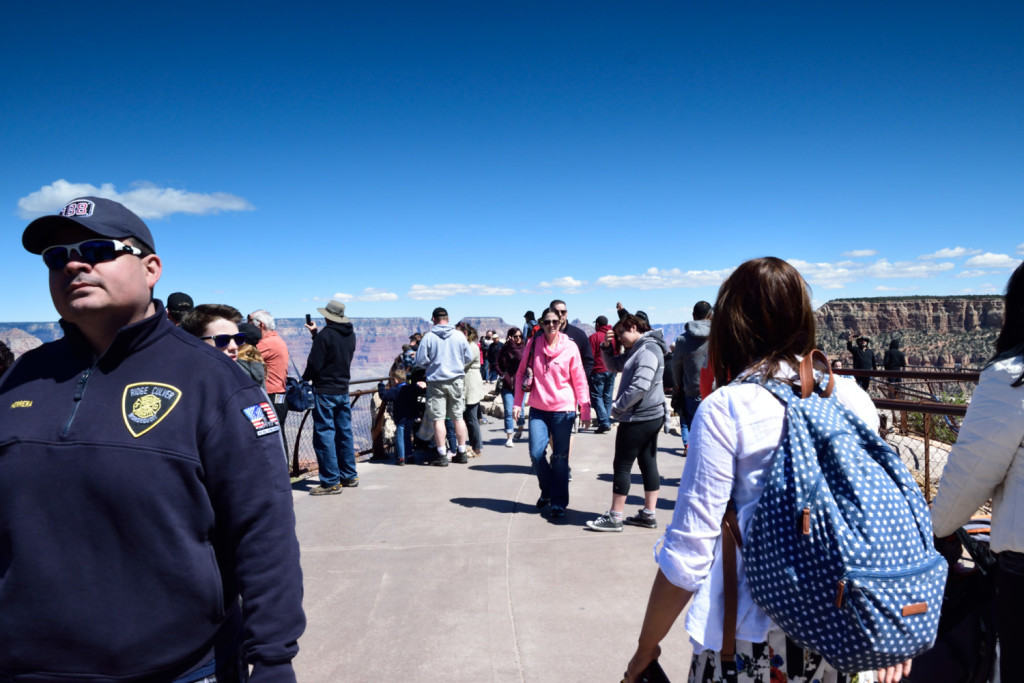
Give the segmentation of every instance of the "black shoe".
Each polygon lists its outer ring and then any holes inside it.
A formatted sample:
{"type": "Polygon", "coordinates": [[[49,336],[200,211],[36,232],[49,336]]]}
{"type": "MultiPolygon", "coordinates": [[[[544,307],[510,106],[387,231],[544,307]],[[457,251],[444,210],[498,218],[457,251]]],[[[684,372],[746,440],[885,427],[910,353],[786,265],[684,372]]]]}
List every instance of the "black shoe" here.
{"type": "Polygon", "coordinates": [[[594,433],[597,434],[603,434],[609,431],[610,431],[610,426],[599,425],[595,430],[594,433]]]}
{"type": "Polygon", "coordinates": [[[450,464],[446,456],[441,456],[439,455],[434,458],[429,464],[434,466],[441,467],[446,467],[450,464]]]}
{"type": "Polygon", "coordinates": [[[352,477],[354,478],[344,479],[340,480],[340,485],[347,488],[350,487],[356,487],[359,485],[359,481],[358,477],[352,477]]]}
{"type": "Polygon", "coordinates": [[[549,512],[549,519],[554,520],[561,520],[565,518],[567,513],[565,508],[557,505],[551,505],[549,512]]]}
{"type": "Polygon", "coordinates": [[[657,520],[655,515],[646,513],[641,509],[635,516],[626,517],[623,521],[624,524],[654,529],[658,527],[657,520]]]}
{"type": "Polygon", "coordinates": [[[458,464],[468,464],[468,456],[465,451],[460,453],[457,452],[452,458],[451,462],[458,464]]]}
{"type": "Polygon", "coordinates": [[[551,502],[549,498],[541,497],[536,501],[535,507],[540,511],[544,510],[550,506],[551,502]]]}

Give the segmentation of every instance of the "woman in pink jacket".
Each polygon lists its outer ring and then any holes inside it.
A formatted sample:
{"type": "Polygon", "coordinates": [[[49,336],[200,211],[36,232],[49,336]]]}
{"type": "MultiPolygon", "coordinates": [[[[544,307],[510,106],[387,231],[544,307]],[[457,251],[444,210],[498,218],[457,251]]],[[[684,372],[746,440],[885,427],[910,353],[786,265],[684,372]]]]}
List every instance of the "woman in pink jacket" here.
{"type": "Polygon", "coordinates": [[[524,395],[524,378],[532,377],[532,385],[529,389],[529,449],[541,491],[537,506],[542,512],[548,509],[549,519],[556,520],[564,518],[569,498],[569,469],[568,460],[571,431],[579,405],[581,419],[585,422],[590,420],[589,390],[578,347],[569,337],[559,331],[560,318],[554,311],[545,311],[540,324],[544,335],[534,335],[525,349],[516,376],[513,416],[517,421],[522,411],[524,395]],[[544,457],[549,439],[552,446],[550,462],[544,457]]]}

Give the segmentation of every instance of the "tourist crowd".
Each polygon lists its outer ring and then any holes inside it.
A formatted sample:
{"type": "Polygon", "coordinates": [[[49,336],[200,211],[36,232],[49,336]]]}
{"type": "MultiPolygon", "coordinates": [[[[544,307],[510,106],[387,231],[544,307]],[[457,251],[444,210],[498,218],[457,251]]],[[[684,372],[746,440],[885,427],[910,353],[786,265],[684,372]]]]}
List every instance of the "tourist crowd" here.
{"type": "MultiPolygon", "coordinates": [[[[187,683],[236,680],[294,680],[291,664],[304,628],[301,575],[283,428],[289,412],[289,352],[268,310],[243,313],[227,303],[195,303],[187,293],[171,293],[165,306],[153,293],[163,267],[146,223],[115,201],[84,196],[25,227],[22,246],[42,256],[65,337],[14,358],[5,344],[0,351],[0,678],[15,680],[155,680],[187,683]]],[[[644,312],[617,307],[615,324],[598,315],[593,335],[570,323],[567,302],[555,298],[538,316],[527,310],[522,328],[484,332],[436,307],[429,330],[412,334],[378,389],[395,422],[394,460],[446,467],[483,454],[482,405],[488,392],[500,397],[505,447],[527,434],[539,512],[555,523],[567,518],[574,432],[615,433],[610,506],[585,525],[594,532],[622,532],[627,525],[655,530],[659,490],[658,441],[673,410],[679,417],[685,464],[671,521],[656,547],[658,570],[626,681],[646,680],[657,667],[659,644],[688,603],[685,627],[694,646],[690,681],[854,681],[858,672],[840,670],[811,644],[782,628],[757,591],[767,558],[736,556],[730,546],[755,528],[763,492],[800,474],[773,466],[786,448],[821,448],[821,444],[789,444],[794,396],[830,398],[866,443],[879,430],[866,376],[851,382],[814,363],[815,324],[807,285],[791,264],[769,256],[741,263],[721,286],[714,305],[701,300],[675,343],[668,344],[644,312]],[[643,505],[631,516],[624,511],[635,463],[644,487],[643,505]]],[[[1024,604],[1024,400],[1024,265],[1008,281],[1004,326],[975,393],[931,507],[917,523],[932,554],[931,523],[942,547],[984,502],[992,500],[991,549],[997,554],[997,630],[1006,654],[1024,639],[1018,616],[1024,604]]],[[[335,298],[319,309],[324,325],[305,320],[312,342],[301,380],[312,385],[313,448],[319,465],[313,496],[335,495],[358,484],[349,383],[357,338],[344,301],[335,298]]],[[[917,650],[878,660],[872,675],[886,683],[909,675],[917,650]]],[[[937,606],[915,602],[902,608],[907,631],[938,620],[937,606]]],[[[847,342],[858,370],[878,366],[869,338],[847,342]]],[[[885,355],[885,368],[906,367],[896,341],[885,355]]],[[[1012,656],[1002,657],[1002,680],[1015,680],[1012,656]]],[[[796,613],[796,630],[820,615],[796,613]]],[[[921,494],[912,484],[901,489],[914,502],[921,494]]],[[[819,520],[805,508],[805,529],[819,520]]]]}

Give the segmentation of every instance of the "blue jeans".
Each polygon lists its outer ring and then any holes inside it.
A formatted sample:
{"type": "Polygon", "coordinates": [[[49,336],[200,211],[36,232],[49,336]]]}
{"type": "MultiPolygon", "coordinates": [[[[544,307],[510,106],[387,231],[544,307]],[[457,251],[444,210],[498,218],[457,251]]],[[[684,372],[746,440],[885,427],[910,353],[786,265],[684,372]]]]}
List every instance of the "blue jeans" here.
{"type": "Polygon", "coordinates": [[[353,479],[357,476],[353,437],[351,427],[352,421],[349,394],[328,394],[314,393],[313,417],[314,421],[313,446],[318,462],[320,483],[324,486],[332,486],[342,479],[353,479]]]}
{"type": "Polygon", "coordinates": [[[525,423],[525,418],[521,415],[517,423],[513,420],[514,392],[502,392],[501,397],[502,397],[504,412],[504,430],[507,434],[511,434],[516,427],[522,428],[525,423]]]}
{"type": "Polygon", "coordinates": [[[415,429],[414,418],[410,417],[406,417],[396,421],[396,430],[394,439],[396,460],[401,462],[405,461],[407,454],[412,454],[412,434],[415,429]]]}
{"type": "Polygon", "coordinates": [[[614,372],[592,372],[589,378],[590,382],[590,390],[591,404],[596,412],[599,426],[606,428],[610,428],[610,413],[612,404],[615,374],[614,372]]]}
{"type": "Polygon", "coordinates": [[[689,429],[696,411],[700,404],[700,397],[684,397],[683,414],[680,415],[680,430],[681,436],[684,446],[688,446],[688,439],[689,429]]]}
{"type": "Polygon", "coordinates": [[[452,453],[457,453],[457,435],[455,430],[454,421],[450,419],[445,419],[446,438],[447,450],[452,453]]]}
{"type": "Polygon", "coordinates": [[[569,466],[568,459],[571,433],[576,415],[575,411],[554,412],[531,408],[529,422],[529,452],[537,476],[542,498],[549,498],[553,506],[567,507],[569,500],[569,466]],[[549,439],[552,447],[550,463],[544,456],[549,439]]]}

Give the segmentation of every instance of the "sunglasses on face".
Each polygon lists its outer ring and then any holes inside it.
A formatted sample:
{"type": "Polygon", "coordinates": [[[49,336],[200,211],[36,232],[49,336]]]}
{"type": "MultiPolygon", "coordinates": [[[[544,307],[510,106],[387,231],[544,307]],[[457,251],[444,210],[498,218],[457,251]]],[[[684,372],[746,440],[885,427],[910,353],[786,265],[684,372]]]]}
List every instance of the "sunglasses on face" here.
{"type": "Polygon", "coordinates": [[[118,240],[110,239],[89,239],[77,243],[51,246],[41,252],[44,263],[51,269],[56,270],[63,269],[69,261],[74,260],[93,265],[102,262],[111,261],[123,254],[142,255],[141,250],[118,240]],[[73,253],[78,254],[77,258],[72,258],[73,253]]]}
{"type": "Polygon", "coordinates": [[[558,325],[560,324],[560,320],[543,320],[541,324],[543,325],[552,326],[558,325]]]}
{"type": "Polygon", "coordinates": [[[245,333],[237,333],[235,334],[222,334],[200,337],[201,340],[213,340],[214,344],[217,348],[224,348],[228,346],[232,340],[239,346],[243,345],[245,341],[245,333]]]}
{"type": "Polygon", "coordinates": [[[566,316],[567,314],[567,309],[553,309],[553,312],[557,313],[560,316],[566,316]]]}

